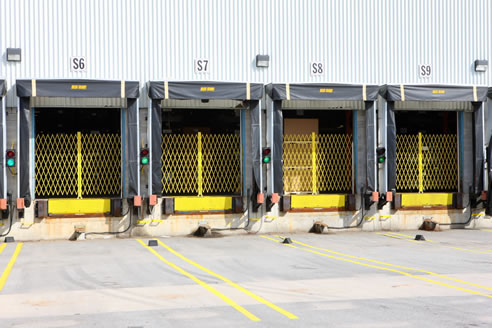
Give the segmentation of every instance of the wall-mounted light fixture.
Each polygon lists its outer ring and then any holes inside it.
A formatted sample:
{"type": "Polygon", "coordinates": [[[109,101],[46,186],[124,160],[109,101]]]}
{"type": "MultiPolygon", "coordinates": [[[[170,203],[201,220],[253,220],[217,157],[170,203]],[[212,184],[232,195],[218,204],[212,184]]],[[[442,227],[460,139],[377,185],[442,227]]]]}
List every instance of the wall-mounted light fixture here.
{"type": "Polygon", "coordinates": [[[269,67],[269,55],[257,55],[256,58],[256,67],[269,67]]]}
{"type": "Polygon", "coordinates": [[[475,71],[478,72],[486,72],[488,67],[488,61],[486,60],[475,60],[475,71]]]}
{"type": "Polygon", "coordinates": [[[21,60],[21,49],[19,48],[7,48],[7,61],[20,62],[21,60]]]}

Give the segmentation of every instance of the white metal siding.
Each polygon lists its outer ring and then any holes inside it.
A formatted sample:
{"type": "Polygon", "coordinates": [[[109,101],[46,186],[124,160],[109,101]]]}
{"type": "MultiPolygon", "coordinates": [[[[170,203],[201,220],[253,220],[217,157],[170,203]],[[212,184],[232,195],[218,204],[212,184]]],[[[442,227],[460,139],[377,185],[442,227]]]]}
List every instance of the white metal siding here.
{"type": "MultiPolygon", "coordinates": [[[[388,83],[442,83],[492,85],[492,68],[485,73],[475,73],[473,67],[474,59],[487,59],[492,63],[492,0],[304,0],[145,0],[0,0],[0,78],[5,78],[10,86],[19,78],[79,78],[139,80],[143,88],[146,81],[166,79],[187,80],[226,80],[260,82],[298,82],[321,81],[383,84],[388,83]],[[85,73],[70,73],[69,58],[76,55],[87,56],[89,70],[85,73]],[[212,71],[207,75],[194,74],[193,60],[200,57],[210,58],[212,71]],[[5,52],[7,47],[22,47],[22,63],[7,63],[5,52]],[[309,63],[315,60],[324,61],[326,68],[325,76],[310,76],[309,63]],[[271,59],[270,68],[255,68],[255,54],[269,54],[271,59]],[[430,79],[419,79],[418,64],[431,64],[435,70],[430,79]]],[[[15,106],[15,99],[10,89],[8,106],[15,106]]],[[[144,106],[148,103],[143,98],[140,103],[144,106]]]]}

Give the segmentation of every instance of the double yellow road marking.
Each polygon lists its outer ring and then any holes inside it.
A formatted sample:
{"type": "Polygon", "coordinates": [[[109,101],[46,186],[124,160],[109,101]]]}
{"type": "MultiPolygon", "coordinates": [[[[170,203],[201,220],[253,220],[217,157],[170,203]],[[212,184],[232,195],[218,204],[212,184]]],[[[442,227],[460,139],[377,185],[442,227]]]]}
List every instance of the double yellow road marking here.
{"type": "MultiPolygon", "coordinates": [[[[440,242],[432,240],[426,238],[426,242],[438,245],[442,247],[468,252],[483,254],[487,254],[492,255],[492,250],[476,250],[452,246],[442,245],[440,242]]],[[[413,240],[414,236],[399,233],[391,232],[387,232],[385,233],[377,233],[377,234],[406,241],[413,242],[421,244],[425,244],[425,242],[413,240]]]]}
{"type": "MultiPolygon", "coordinates": [[[[439,281],[412,274],[398,269],[402,269],[420,272],[456,282],[488,290],[492,290],[492,287],[485,286],[435,273],[430,271],[423,270],[409,267],[396,265],[384,262],[361,257],[354,256],[322,248],[317,247],[293,240],[294,243],[304,247],[301,247],[290,244],[284,244],[287,246],[326,257],[359,265],[372,268],[396,273],[404,275],[412,278],[455,289],[469,293],[482,296],[492,299],[492,295],[487,294],[470,289],[464,288],[439,281]],[[377,265],[361,262],[362,261],[380,264],[382,265],[377,265]],[[351,259],[357,259],[358,261],[351,259]]],[[[262,237],[276,242],[280,242],[280,240],[265,236],[260,236],[262,237]]],[[[276,237],[282,238],[280,235],[276,237]]]]}
{"type": "Polygon", "coordinates": [[[422,242],[420,241],[419,241],[407,238],[403,238],[389,233],[377,233],[375,234],[381,235],[392,238],[399,239],[411,242],[420,243],[422,242]]]}
{"type": "MultiPolygon", "coordinates": [[[[223,281],[259,302],[264,304],[276,311],[291,319],[297,319],[298,317],[293,314],[244,288],[225,277],[208,269],[186,257],[159,240],[158,241],[159,245],[163,246],[167,250],[174,255],[203,271],[223,281]]],[[[190,273],[186,271],[177,265],[169,261],[163,257],[153,249],[149,247],[141,240],[136,240],[162,261],[177,271],[199,284],[230,305],[248,318],[253,321],[259,321],[262,320],[238,304],[228,297],[190,273]]]]}
{"type": "MultiPolygon", "coordinates": [[[[14,252],[7,266],[0,277],[0,291],[2,291],[7,280],[13,267],[22,248],[23,244],[24,243],[18,243],[14,252]]],[[[6,244],[5,243],[0,246],[0,254],[2,253],[6,246],[6,244]]]]}

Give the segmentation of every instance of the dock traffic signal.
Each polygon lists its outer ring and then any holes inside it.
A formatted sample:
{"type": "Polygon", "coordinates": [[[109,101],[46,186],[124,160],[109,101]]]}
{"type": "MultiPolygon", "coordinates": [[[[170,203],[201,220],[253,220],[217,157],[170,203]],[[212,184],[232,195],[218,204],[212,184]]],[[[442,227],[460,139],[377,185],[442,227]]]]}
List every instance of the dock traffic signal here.
{"type": "Polygon", "coordinates": [[[377,159],[377,163],[381,164],[385,162],[386,158],[386,149],[383,147],[379,147],[376,149],[377,159]]]}
{"type": "Polygon", "coordinates": [[[262,162],[263,164],[267,164],[270,163],[271,159],[271,149],[268,147],[264,147],[262,151],[262,162]]]}
{"type": "Polygon", "coordinates": [[[16,154],[14,149],[8,149],[6,152],[6,166],[9,167],[15,167],[16,163],[16,154]]]}
{"type": "Polygon", "coordinates": [[[149,163],[149,149],[147,148],[142,148],[140,154],[140,161],[141,165],[148,165],[149,163]]]}

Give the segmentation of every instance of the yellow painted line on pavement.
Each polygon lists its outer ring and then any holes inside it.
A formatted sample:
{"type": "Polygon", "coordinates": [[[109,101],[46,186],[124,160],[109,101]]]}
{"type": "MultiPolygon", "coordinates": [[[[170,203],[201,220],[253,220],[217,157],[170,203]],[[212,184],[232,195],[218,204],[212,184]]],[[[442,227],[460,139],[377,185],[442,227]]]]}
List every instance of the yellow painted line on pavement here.
{"type": "MultiPolygon", "coordinates": [[[[385,232],[388,234],[399,236],[403,237],[407,239],[412,239],[413,241],[414,236],[404,234],[393,232],[385,232]]],[[[431,240],[426,237],[426,241],[433,243],[438,243],[435,241],[431,240]]]]}
{"type": "MultiPolygon", "coordinates": [[[[424,273],[445,279],[456,282],[488,290],[492,290],[492,287],[485,286],[439,274],[434,272],[410,267],[397,265],[385,262],[351,255],[322,248],[320,248],[307,244],[293,240],[294,243],[310,248],[322,251],[347,257],[392,267],[397,268],[415,271],[424,273]]],[[[416,278],[417,279],[421,279],[448,287],[457,289],[492,298],[492,295],[485,294],[471,290],[462,288],[457,286],[451,285],[430,279],[417,276],[398,270],[386,268],[378,266],[374,266],[359,262],[337,257],[334,258],[351,262],[358,264],[395,272],[416,278]]],[[[262,236],[262,237],[273,240],[277,242],[279,240],[262,236]]],[[[311,251],[312,250],[300,248],[299,249],[307,251],[311,251]]],[[[331,257],[331,255],[325,254],[325,256],[331,257]]]]}
{"type": "Polygon", "coordinates": [[[0,291],[4,289],[3,288],[8,278],[13,267],[22,248],[23,244],[24,243],[18,243],[14,252],[7,266],[0,277],[0,291]]]}
{"type": "Polygon", "coordinates": [[[481,231],[492,232],[492,230],[486,229],[484,229],[481,231]]]}
{"type": "Polygon", "coordinates": [[[2,253],[6,246],[6,243],[4,243],[0,245],[0,255],[2,253]]]}
{"type": "Polygon", "coordinates": [[[381,235],[392,238],[399,239],[412,242],[421,243],[421,241],[411,240],[407,238],[404,238],[397,236],[386,233],[377,233],[375,234],[381,235]]]}
{"type": "MultiPolygon", "coordinates": [[[[476,250],[463,248],[452,246],[442,245],[441,242],[432,240],[426,238],[426,241],[436,244],[442,247],[464,251],[468,252],[484,254],[488,254],[492,255],[492,250],[476,250]]],[[[396,235],[401,236],[406,238],[400,238],[405,240],[417,242],[419,243],[419,241],[416,241],[412,239],[415,237],[408,235],[402,234],[400,233],[388,232],[388,234],[396,235]]],[[[394,238],[399,238],[397,237],[395,236],[394,238]]],[[[378,233],[376,234],[380,234],[382,233],[378,233]]]]}
{"type": "Polygon", "coordinates": [[[141,240],[137,239],[138,242],[152,253],[163,262],[165,263],[180,273],[189,278],[203,287],[218,297],[241,313],[251,320],[254,321],[261,321],[261,319],[251,313],[228,297],[221,293],[217,290],[177,265],[167,260],[158,253],[153,249],[148,246],[141,240]]]}
{"type": "Polygon", "coordinates": [[[249,296],[258,301],[264,304],[280,313],[286,316],[290,319],[297,319],[298,317],[291,313],[277,306],[265,299],[257,295],[235,283],[227,278],[208,269],[186,257],[173,249],[169,246],[162,242],[163,241],[158,240],[158,243],[165,248],[170,252],[185,261],[193,265],[203,271],[225,282],[249,296]]]}

